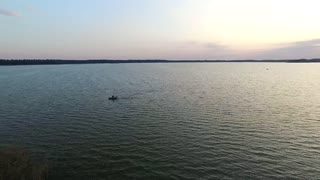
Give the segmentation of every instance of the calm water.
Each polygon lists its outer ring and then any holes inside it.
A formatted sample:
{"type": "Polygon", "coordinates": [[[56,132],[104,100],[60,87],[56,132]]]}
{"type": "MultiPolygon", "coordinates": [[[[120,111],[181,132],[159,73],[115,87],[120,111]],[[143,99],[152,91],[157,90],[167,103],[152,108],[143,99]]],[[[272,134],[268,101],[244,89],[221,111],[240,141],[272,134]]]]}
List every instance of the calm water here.
{"type": "Polygon", "coordinates": [[[26,148],[36,156],[48,159],[51,167],[50,179],[285,179],[320,179],[320,64],[300,64],[236,63],[222,64],[129,64],[111,65],[105,64],[91,65],[30,66],[0,67],[0,146],[12,144],[26,148]],[[115,102],[109,101],[107,97],[114,93],[121,98],[115,102]]]}

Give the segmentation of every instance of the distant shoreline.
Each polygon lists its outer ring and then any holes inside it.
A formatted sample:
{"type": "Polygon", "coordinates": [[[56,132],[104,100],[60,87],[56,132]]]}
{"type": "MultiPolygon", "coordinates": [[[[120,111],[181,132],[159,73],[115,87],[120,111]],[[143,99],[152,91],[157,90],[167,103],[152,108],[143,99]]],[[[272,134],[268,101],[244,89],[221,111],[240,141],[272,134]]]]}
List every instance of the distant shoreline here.
{"type": "Polygon", "coordinates": [[[118,64],[139,63],[320,63],[320,59],[301,59],[279,60],[71,60],[49,59],[32,59],[14,60],[10,60],[0,59],[0,66],[6,66],[27,65],[52,65],[73,64],[118,64]]]}

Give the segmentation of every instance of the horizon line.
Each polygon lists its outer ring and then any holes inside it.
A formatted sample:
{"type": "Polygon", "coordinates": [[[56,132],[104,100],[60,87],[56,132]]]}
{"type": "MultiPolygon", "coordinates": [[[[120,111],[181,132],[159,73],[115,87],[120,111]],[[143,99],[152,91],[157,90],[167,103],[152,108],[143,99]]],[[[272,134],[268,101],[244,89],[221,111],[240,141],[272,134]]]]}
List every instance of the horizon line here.
{"type": "Polygon", "coordinates": [[[111,59],[107,58],[89,59],[71,59],[53,58],[4,58],[0,58],[1,61],[6,60],[4,61],[19,60],[49,60],[70,61],[281,61],[300,60],[320,60],[320,57],[316,58],[290,58],[286,59],[284,58],[278,59],[274,58],[266,59],[148,59],[150,58],[144,59],[111,59]]]}

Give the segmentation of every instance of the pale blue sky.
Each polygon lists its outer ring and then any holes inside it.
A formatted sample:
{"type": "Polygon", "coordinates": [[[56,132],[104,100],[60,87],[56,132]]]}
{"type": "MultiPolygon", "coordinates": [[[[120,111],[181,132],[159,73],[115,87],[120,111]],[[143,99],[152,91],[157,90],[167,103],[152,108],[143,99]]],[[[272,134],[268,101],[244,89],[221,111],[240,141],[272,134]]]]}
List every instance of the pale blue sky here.
{"type": "Polygon", "coordinates": [[[307,58],[320,57],[320,14],[318,10],[320,3],[316,0],[207,0],[53,0],[49,1],[39,0],[0,0],[0,58],[51,58],[74,59],[248,59],[307,58]]]}

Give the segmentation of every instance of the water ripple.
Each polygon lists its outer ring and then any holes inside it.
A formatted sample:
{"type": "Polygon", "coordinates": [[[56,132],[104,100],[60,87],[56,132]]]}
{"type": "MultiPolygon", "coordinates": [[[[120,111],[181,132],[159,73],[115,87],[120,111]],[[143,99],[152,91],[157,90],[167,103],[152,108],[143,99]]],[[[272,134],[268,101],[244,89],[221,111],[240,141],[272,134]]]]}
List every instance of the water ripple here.
{"type": "Polygon", "coordinates": [[[157,64],[121,65],[37,66],[21,67],[19,71],[12,67],[0,67],[0,80],[0,141],[1,145],[14,144],[27,148],[37,156],[46,156],[52,165],[51,179],[320,179],[320,147],[320,84],[316,82],[320,77],[317,65],[265,64],[249,64],[157,64]],[[109,101],[107,97],[115,91],[120,98],[116,102],[109,101]],[[269,66],[273,73],[265,73],[265,66],[269,66]]]}

